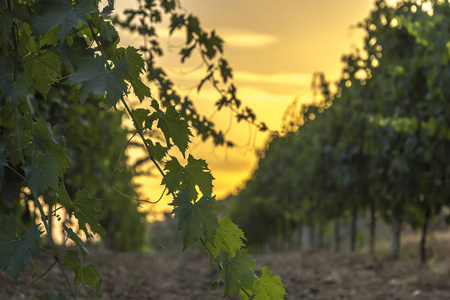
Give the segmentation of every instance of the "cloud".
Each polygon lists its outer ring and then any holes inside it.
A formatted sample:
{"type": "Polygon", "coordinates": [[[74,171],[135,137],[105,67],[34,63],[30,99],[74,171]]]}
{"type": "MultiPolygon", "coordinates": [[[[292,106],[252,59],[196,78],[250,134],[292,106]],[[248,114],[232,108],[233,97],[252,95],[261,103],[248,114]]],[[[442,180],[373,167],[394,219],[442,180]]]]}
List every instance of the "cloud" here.
{"type": "Polygon", "coordinates": [[[217,30],[218,34],[224,39],[226,46],[232,47],[247,48],[262,48],[277,42],[278,38],[275,36],[263,33],[253,32],[255,31],[246,30],[235,28],[221,28],[217,30]]]}
{"type": "MultiPolygon", "coordinates": [[[[247,48],[262,48],[275,43],[279,40],[276,36],[258,32],[236,28],[224,27],[226,28],[220,28],[214,29],[217,35],[219,35],[225,42],[226,47],[247,48]]],[[[171,35],[171,39],[181,41],[185,39],[186,34],[184,30],[175,30],[173,34],[171,35]]],[[[168,28],[158,28],[158,34],[163,38],[167,38],[170,36],[168,28]]],[[[210,29],[204,29],[210,32],[210,29]]]]}
{"type": "MultiPolygon", "coordinates": [[[[312,78],[312,74],[304,73],[263,73],[239,71],[233,71],[233,78],[241,83],[262,84],[292,85],[306,87],[310,87],[312,78]]],[[[171,77],[178,80],[197,82],[203,78],[206,74],[204,70],[194,70],[184,67],[179,68],[169,68],[168,71],[171,72],[171,77]]]]}
{"type": "Polygon", "coordinates": [[[312,75],[305,73],[282,73],[264,74],[249,72],[241,72],[239,71],[234,73],[234,79],[245,82],[260,83],[286,84],[292,85],[303,86],[311,86],[312,75]]]}

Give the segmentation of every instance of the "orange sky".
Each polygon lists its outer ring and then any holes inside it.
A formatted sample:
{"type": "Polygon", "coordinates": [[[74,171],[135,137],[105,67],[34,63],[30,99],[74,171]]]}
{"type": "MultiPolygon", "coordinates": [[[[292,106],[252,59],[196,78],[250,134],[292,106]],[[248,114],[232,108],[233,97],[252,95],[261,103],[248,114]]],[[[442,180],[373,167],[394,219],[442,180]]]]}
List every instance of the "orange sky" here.
{"type": "MultiPolygon", "coordinates": [[[[310,84],[312,74],[317,71],[325,72],[328,78],[334,80],[338,79],[341,70],[340,57],[362,43],[362,31],[351,27],[366,18],[373,5],[373,0],[319,0],[315,1],[293,0],[275,1],[269,0],[180,0],[183,7],[189,12],[199,17],[202,25],[205,29],[213,29],[225,40],[224,53],[234,71],[234,82],[238,89],[238,96],[244,103],[255,111],[258,119],[265,122],[271,130],[279,130],[281,119],[287,105],[297,97],[302,101],[308,102],[311,98],[310,84]]],[[[216,148],[210,143],[195,142],[191,147],[191,153],[196,158],[202,158],[206,160],[215,178],[214,185],[214,192],[220,199],[233,192],[250,176],[256,164],[254,148],[245,147],[256,132],[246,124],[233,122],[228,138],[242,146],[234,149],[216,148]]],[[[175,56],[180,48],[166,52],[165,57],[157,63],[165,67],[181,92],[189,95],[193,98],[199,111],[207,116],[211,116],[215,111],[214,104],[218,99],[217,93],[211,89],[205,88],[198,95],[196,89],[189,89],[204,76],[204,69],[181,76],[199,64],[199,60],[194,60],[184,65],[179,64],[180,59],[175,56]]],[[[156,200],[162,191],[159,185],[160,179],[141,178],[137,181],[143,185],[141,192],[152,201],[156,200]]],[[[227,130],[230,120],[229,110],[214,114],[214,120],[218,128],[227,130]]],[[[162,30],[160,34],[163,45],[179,45],[183,40],[184,32],[174,36],[169,40],[164,37],[168,30],[162,30]]],[[[141,39],[121,32],[122,44],[139,46],[141,39]]],[[[115,12],[120,13],[124,8],[134,5],[134,1],[117,0],[115,12]]],[[[166,198],[153,208],[159,211],[172,209],[166,204],[172,199],[166,198]]],[[[263,146],[266,135],[258,133],[256,137],[256,148],[263,146]]]]}

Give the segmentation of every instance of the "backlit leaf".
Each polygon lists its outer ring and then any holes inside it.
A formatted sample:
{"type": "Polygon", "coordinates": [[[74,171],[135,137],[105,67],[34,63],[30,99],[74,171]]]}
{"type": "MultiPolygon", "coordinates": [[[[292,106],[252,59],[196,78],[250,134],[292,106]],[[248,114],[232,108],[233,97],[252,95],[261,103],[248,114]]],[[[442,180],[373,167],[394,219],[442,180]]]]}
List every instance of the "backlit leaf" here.
{"type": "Polygon", "coordinates": [[[141,129],[143,128],[143,124],[150,112],[148,109],[139,108],[132,111],[133,116],[139,128],[141,129]]]}
{"type": "Polygon", "coordinates": [[[177,221],[178,227],[183,239],[183,250],[197,241],[201,238],[209,241],[213,241],[218,225],[218,221],[217,217],[213,212],[221,209],[215,198],[204,196],[198,201],[194,203],[190,200],[188,193],[184,190],[180,190],[173,202],[169,205],[175,206],[173,212],[177,221]]]}
{"type": "Polygon", "coordinates": [[[127,58],[129,73],[127,79],[133,87],[134,92],[141,102],[143,101],[145,97],[151,97],[151,93],[149,88],[143,83],[140,77],[145,71],[145,64],[143,60],[141,55],[136,48],[130,46],[126,48],[120,48],[116,50],[116,57],[123,58],[127,58]]]}
{"type": "Polygon", "coordinates": [[[109,15],[114,11],[114,0],[108,0],[108,5],[104,7],[104,8],[101,13],[101,17],[102,16],[106,18],[109,15]]]}
{"type": "Polygon", "coordinates": [[[154,143],[149,139],[147,139],[148,151],[153,158],[158,161],[160,161],[166,156],[168,149],[167,147],[163,147],[159,142],[156,142],[156,144],[152,144],[154,143]]]}
{"type": "Polygon", "coordinates": [[[17,280],[23,273],[27,263],[31,263],[31,252],[39,252],[39,244],[40,236],[42,232],[38,230],[38,225],[36,224],[32,225],[22,236],[18,236],[17,232],[18,228],[18,224],[14,216],[10,216],[1,220],[0,223],[0,269],[7,271],[10,276],[14,279],[17,285],[17,280]]]}
{"type": "Polygon", "coordinates": [[[240,250],[236,250],[236,254],[234,258],[229,259],[227,255],[224,251],[220,251],[217,260],[221,270],[218,281],[225,283],[224,297],[232,295],[239,292],[241,288],[246,289],[252,289],[257,279],[257,277],[254,271],[257,268],[253,257],[247,254],[247,250],[240,250]]]}
{"type": "Polygon", "coordinates": [[[179,164],[178,160],[174,157],[166,163],[165,168],[168,171],[165,177],[163,178],[162,183],[165,184],[170,192],[175,192],[180,188],[186,190],[191,198],[192,199],[197,199],[198,195],[196,188],[196,185],[204,195],[211,195],[213,186],[212,181],[214,178],[211,173],[206,162],[202,159],[196,160],[189,154],[188,163],[185,168],[179,164]]]}
{"type": "Polygon", "coordinates": [[[80,92],[80,103],[84,103],[87,98],[90,93],[103,97],[106,93],[106,100],[108,104],[112,106],[116,104],[127,89],[127,85],[125,81],[128,75],[128,67],[126,59],[120,59],[110,71],[107,68],[107,59],[101,56],[99,57],[91,57],[85,58],[79,63],[77,71],[70,76],[67,82],[69,83],[81,85],[80,92]]]}
{"type": "Polygon", "coordinates": [[[66,255],[64,259],[63,266],[73,271],[75,275],[75,282],[79,284],[84,284],[88,285],[97,291],[101,283],[102,279],[101,274],[97,268],[94,265],[90,264],[84,267],[79,260],[77,252],[72,250],[68,250],[66,255]]]}
{"type": "Polygon", "coordinates": [[[285,287],[282,282],[279,276],[270,274],[269,267],[266,266],[262,268],[262,274],[256,285],[255,300],[265,300],[280,299],[284,299],[284,295],[286,295],[285,287]]]}
{"type": "Polygon", "coordinates": [[[78,235],[74,233],[74,231],[70,228],[68,228],[63,222],[63,227],[67,234],[67,238],[71,239],[79,248],[83,256],[83,259],[86,259],[86,257],[89,253],[89,252],[84,243],[78,235]]]}
{"type": "Polygon", "coordinates": [[[175,192],[180,188],[181,182],[183,179],[183,171],[184,169],[175,157],[171,157],[171,160],[167,161],[165,165],[165,170],[168,171],[162,180],[162,184],[164,184],[167,188],[169,193],[171,193],[175,192]]]}
{"type": "Polygon", "coordinates": [[[225,251],[232,259],[235,255],[237,250],[238,250],[245,246],[243,240],[245,240],[244,234],[240,228],[235,224],[231,220],[228,215],[219,220],[219,226],[217,229],[216,234],[214,240],[214,246],[211,250],[216,257],[221,250],[225,251]]]}
{"type": "Polygon", "coordinates": [[[164,114],[160,115],[159,114],[157,127],[161,129],[168,145],[170,145],[171,140],[180,150],[184,154],[188,147],[189,139],[192,135],[187,122],[183,119],[181,117],[177,110],[173,106],[169,106],[164,114]]]}
{"type": "Polygon", "coordinates": [[[57,192],[58,199],[62,206],[64,206],[66,210],[70,217],[74,215],[77,220],[78,218],[79,228],[84,231],[87,237],[90,238],[91,236],[87,229],[86,224],[88,224],[90,229],[93,233],[97,233],[101,236],[104,237],[106,233],[104,229],[98,222],[98,213],[101,212],[101,205],[99,200],[95,199],[90,199],[87,191],[83,190],[79,190],[76,194],[75,199],[72,203],[72,201],[64,186],[60,185],[57,192]]]}

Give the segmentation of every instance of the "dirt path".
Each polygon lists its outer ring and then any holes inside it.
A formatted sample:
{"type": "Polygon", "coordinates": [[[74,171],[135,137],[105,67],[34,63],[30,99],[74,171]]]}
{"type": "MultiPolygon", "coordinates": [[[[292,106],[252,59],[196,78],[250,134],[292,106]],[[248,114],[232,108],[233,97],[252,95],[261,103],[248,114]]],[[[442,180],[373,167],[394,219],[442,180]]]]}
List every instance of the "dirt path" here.
{"type": "MultiPolygon", "coordinates": [[[[375,262],[365,255],[337,254],[317,251],[304,253],[296,252],[279,253],[254,256],[258,266],[269,265],[272,273],[280,275],[289,294],[285,299],[409,299],[450,299],[450,277],[447,268],[434,268],[446,274],[439,274],[429,268],[413,262],[402,261],[398,262],[389,261],[375,262]]],[[[86,263],[94,263],[102,273],[103,277],[100,299],[222,299],[221,289],[215,294],[208,293],[208,287],[217,277],[217,271],[210,266],[207,256],[197,251],[191,251],[182,255],[172,254],[163,254],[159,261],[159,267],[156,262],[158,256],[140,253],[127,253],[93,249],[86,263]]],[[[49,291],[68,293],[59,270],[55,267],[43,279],[32,285],[30,279],[23,275],[17,287],[4,272],[0,270],[0,299],[35,299],[36,295],[49,291]]],[[[37,269],[42,271],[52,263],[49,259],[39,255],[35,260],[37,269]]],[[[82,297],[93,298],[88,288],[83,288],[80,293],[82,297]]]]}

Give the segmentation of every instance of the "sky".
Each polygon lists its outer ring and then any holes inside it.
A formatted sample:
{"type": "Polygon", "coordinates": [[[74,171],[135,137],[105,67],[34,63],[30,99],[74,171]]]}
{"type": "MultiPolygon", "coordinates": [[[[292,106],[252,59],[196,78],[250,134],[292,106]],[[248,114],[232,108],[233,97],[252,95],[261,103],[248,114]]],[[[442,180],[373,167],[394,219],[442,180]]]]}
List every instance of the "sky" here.
{"type": "MultiPolygon", "coordinates": [[[[279,130],[283,114],[288,104],[296,98],[303,102],[311,102],[312,94],[310,87],[313,72],[324,72],[329,80],[338,80],[341,70],[341,57],[362,44],[363,32],[356,28],[356,24],[368,16],[374,0],[318,0],[314,1],[296,0],[178,0],[186,11],[198,17],[203,28],[214,31],[224,39],[224,56],[228,61],[233,70],[233,80],[238,89],[238,98],[255,111],[258,120],[266,123],[271,130],[279,130]]],[[[219,200],[238,190],[251,175],[257,164],[255,150],[264,146],[267,135],[255,132],[253,128],[242,122],[238,124],[234,120],[230,125],[230,112],[226,110],[217,113],[214,104],[218,99],[217,92],[207,87],[198,94],[193,85],[199,82],[205,73],[204,68],[191,72],[200,62],[195,59],[185,64],[180,64],[180,59],[175,56],[183,39],[184,31],[174,35],[170,40],[166,38],[168,31],[164,28],[160,33],[162,45],[167,47],[166,54],[158,63],[166,68],[180,93],[187,94],[194,99],[199,112],[213,119],[219,129],[225,130],[232,125],[227,137],[239,146],[233,149],[222,147],[215,147],[210,143],[204,143],[194,139],[190,152],[196,158],[206,159],[214,177],[214,193],[219,200]]],[[[142,198],[153,201],[158,199],[162,191],[159,178],[140,178],[142,198]]],[[[140,45],[142,39],[120,31],[123,45],[140,45]]],[[[172,210],[167,204],[171,199],[167,197],[150,209],[157,212],[172,210]]],[[[116,13],[137,3],[133,1],[116,0],[116,13]]]]}

